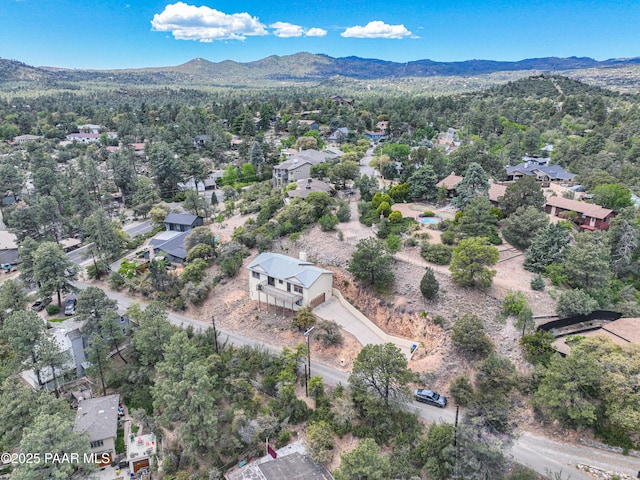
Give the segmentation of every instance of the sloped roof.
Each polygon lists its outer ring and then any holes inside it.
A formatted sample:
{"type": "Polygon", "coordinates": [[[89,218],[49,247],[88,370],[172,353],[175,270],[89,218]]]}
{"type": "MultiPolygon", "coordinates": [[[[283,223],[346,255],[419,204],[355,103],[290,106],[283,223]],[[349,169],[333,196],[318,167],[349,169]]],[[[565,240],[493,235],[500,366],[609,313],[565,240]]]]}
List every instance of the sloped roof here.
{"type": "Polygon", "coordinates": [[[607,332],[609,334],[626,341],[626,342],[635,343],[640,345],[640,318],[621,318],[611,322],[602,327],[602,330],[607,332]]]}
{"type": "Polygon", "coordinates": [[[164,218],[164,223],[176,224],[183,225],[193,225],[199,217],[197,215],[187,214],[174,213],[170,213],[164,218]]]}
{"type": "Polygon", "coordinates": [[[494,183],[490,183],[488,192],[489,200],[494,202],[498,202],[500,198],[504,196],[506,192],[507,187],[508,186],[494,183]]]}
{"type": "MultiPolygon", "coordinates": [[[[584,332],[577,332],[576,335],[587,337],[591,337],[601,335],[606,337],[617,345],[627,345],[630,343],[640,345],[640,318],[621,318],[610,322],[597,329],[584,332]]],[[[556,339],[552,345],[557,351],[565,355],[569,354],[571,349],[570,345],[565,342],[574,335],[567,335],[556,339]]]]}
{"type": "Polygon", "coordinates": [[[78,432],[86,432],[89,437],[89,441],[103,440],[117,436],[117,429],[119,394],[82,400],[79,403],[74,426],[74,430],[78,432]]]}
{"type": "Polygon", "coordinates": [[[607,209],[597,205],[579,201],[573,200],[558,196],[552,196],[547,199],[546,205],[549,206],[577,212],[586,216],[598,219],[603,219],[612,214],[614,210],[607,209]]]}
{"type": "Polygon", "coordinates": [[[251,271],[259,272],[278,279],[301,285],[308,289],[322,275],[327,273],[332,275],[332,272],[315,266],[310,262],[297,259],[280,254],[268,252],[263,252],[250,263],[246,268],[251,271]]]}
{"type": "Polygon", "coordinates": [[[535,162],[522,162],[515,166],[506,166],[505,168],[507,175],[512,175],[515,173],[520,173],[526,175],[536,175],[536,172],[541,172],[553,180],[561,180],[570,181],[574,179],[576,175],[568,172],[558,165],[551,166],[541,165],[535,162]]]}
{"type": "Polygon", "coordinates": [[[163,242],[149,242],[150,245],[154,247],[155,252],[162,251],[176,258],[182,259],[186,259],[188,253],[185,246],[185,240],[190,231],[184,231],[163,242]]]}
{"type": "Polygon", "coordinates": [[[455,188],[455,186],[463,180],[463,176],[454,175],[456,174],[452,173],[446,177],[435,185],[439,188],[443,186],[444,186],[449,190],[451,190],[455,188]]]}

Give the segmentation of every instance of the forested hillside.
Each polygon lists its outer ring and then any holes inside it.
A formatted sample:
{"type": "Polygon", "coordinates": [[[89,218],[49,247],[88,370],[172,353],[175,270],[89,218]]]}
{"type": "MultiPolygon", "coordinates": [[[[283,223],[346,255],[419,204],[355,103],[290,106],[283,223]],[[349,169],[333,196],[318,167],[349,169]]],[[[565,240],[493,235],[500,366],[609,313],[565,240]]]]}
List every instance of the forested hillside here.
{"type": "MultiPolygon", "coordinates": [[[[11,427],[0,432],[0,445],[7,451],[62,449],[71,443],[88,450],[87,438],[70,433],[74,417],[66,400],[54,398],[75,375],[48,334],[54,327],[65,297],[74,292],[80,271],[97,284],[79,291],[76,318],[86,322],[88,374],[96,391],[119,392],[136,423],[165,442],[162,470],[167,478],[216,478],[239,461],[259,455],[267,436],[279,447],[304,430],[312,459],[334,467],[336,479],[540,479],[504,455],[527,418],[580,431],[628,449],[640,446],[638,346],[576,337],[567,356],[555,354],[552,334],[535,332],[533,299],[545,297],[562,317],[605,309],[627,317],[640,317],[640,222],[633,194],[640,194],[640,96],[614,92],[556,75],[538,75],[470,92],[446,95],[423,89],[413,94],[380,95],[374,89],[347,97],[325,85],[257,89],[195,88],[163,82],[155,71],[152,84],[131,73],[141,84],[113,85],[102,71],[87,79],[106,81],[99,88],[75,81],[86,73],[63,73],[55,79],[57,93],[43,93],[29,82],[49,82],[47,74],[11,63],[20,90],[5,90],[0,104],[0,187],[3,223],[18,243],[20,275],[0,284],[0,418],[11,427]],[[343,245],[349,260],[331,265],[340,279],[335,288],[355,287],[379,307],[388,307],[387,323],[408,317],[422,337],[441,335],[437,348],[445,361],[435,371],[414,372],[400,349],[391,344],[361,346],[347,384],[330,389],[319,376],[308,380],[308,399],[302,397],[302,368],[309,343],[273,355],[260,348],[238,348],[220,343],[213,328],[200,332],[170,324],[167,312],[197,312],[211,319],[206,301],[221,303],[220,286],[238,277],[247,256],[293,244],[312,230],[343,245]],[[162,230],[168,212],[188,212],[205,220],[184,239],[184,263],[145,257],[144,236],[133,238],[122,229],[129,221],[151,219],[152,234],[162,230]],[[458,430],[447,424],[425,426],[406,406],[412,386],[436,381],[446,377],[446,396],[462,409],[458,430]],[[517,257],[532,286],[490,300],[501,307],[479,312],[466,296],[489,294],[501,252],[517,257]],[[289,156],[321,152],[331,145],[336,151],[311,167],[307,184],[322,183],[326,189],[295,197],[296,182],[278,185],[273,171],[289,156]],[[600,231],[573,212],[554,218],[543,211],[548,197],[575,198],[574,183],[613,219],[600,231]],[[510,180],[506,168],[544,157],[573,175],[552,194],[531,176],[510,180]],[[120,291],[149,304],[130,306],[131,331],[121,330],[117,303],[106,296],[107,290],[120,291]],[[416,252],[423,278],[397,278],[398,256],[416,252]],[[410,282],[420,300],[394,311],[394,282],[410,282]],[[71,261],[62,246],[64,239],[77,239],[88,246],[82,267],[71,261]],[[348,244],[341,229],[350,222],[360,222],[370,236],[348,244]],[[18,378],[23,370],[34,370],[39,387],[48,384],[52,394],[26,389],[18,378]],[[451,213],[431,229],[419,226],[418,219],[437,216],[424,205],[451,213]],[[360,439],[357,448],[337,458],[341,438],[360,439]],[[53,300],[41,314],[26,310],[40,296],[53,300]],[[490,197],[490,187],[507,179],[499,199],[490,197]],[[404,216],[399,207],[411,203],[423,210],[404,216]],[[231,218],[245,222],[229,232],[221,227],[231,218]],[[452,189],[438,182],[456,173],[452,189]],[[506,339],[496,329],[519,333],[506,339]]],[[[319,320],[308,308],[286,313],[287,327],[299,338],[315,324],[313,341],[337,352],[345,338],[336,322],[319,320]]],[[[12,478],[36,479],[50,474],[36,465],[23,465],[14,469],[12,478]]],[[[84,474],[67,465],[58,477],[84,474]]]]}

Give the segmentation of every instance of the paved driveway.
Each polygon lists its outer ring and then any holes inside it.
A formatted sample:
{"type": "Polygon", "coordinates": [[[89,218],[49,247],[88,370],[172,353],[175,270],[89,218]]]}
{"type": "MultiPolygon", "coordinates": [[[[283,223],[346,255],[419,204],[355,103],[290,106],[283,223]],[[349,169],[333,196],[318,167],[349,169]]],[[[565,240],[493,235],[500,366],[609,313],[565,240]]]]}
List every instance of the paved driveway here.
{"type": "Polygon", "coordinates": [[[329,300],[321,304],[313,309],[313,313],[318,317],[324,320],[333,320],[345,330],[354,336],[363,346],[369,344],[382,344],[391,342],[397,345],[405,355],[409,358],[411,341],[406,339],[390,336],[381,331],[378,327],[372,324],[371,326],[359,319],[335,297],[331,297],[329,300]]]}

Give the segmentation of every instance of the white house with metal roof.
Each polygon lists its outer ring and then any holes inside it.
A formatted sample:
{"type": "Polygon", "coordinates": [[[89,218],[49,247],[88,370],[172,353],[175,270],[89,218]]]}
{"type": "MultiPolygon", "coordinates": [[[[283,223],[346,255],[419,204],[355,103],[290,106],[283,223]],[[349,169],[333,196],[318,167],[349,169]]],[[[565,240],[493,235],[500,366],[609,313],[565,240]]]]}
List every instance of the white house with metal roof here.
{"type": "Polygon", "coordinates": [[[303,253],[299,259],[275,253],[263,252],[254,259],[246,268],[250,271],[249,278],[249,285],[250,299],[296,311],[303,307],[314,307],[329,299],[332,295],[333,272],[320,268],[307,261],[303,253]]]}

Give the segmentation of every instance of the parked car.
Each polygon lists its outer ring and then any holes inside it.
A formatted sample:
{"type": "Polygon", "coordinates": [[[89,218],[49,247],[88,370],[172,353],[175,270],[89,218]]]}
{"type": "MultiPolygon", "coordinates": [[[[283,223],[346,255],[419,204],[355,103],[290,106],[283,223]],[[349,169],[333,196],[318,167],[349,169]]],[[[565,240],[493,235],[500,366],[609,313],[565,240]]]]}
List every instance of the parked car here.
{"type": "Polygon", "coordinates": [[[76,307],[77,303],[77,299],[74,295],[73,297],[69,297],[66,301],[64,309],[64,314],[67,315],[73,315],[75,312],[76,307]]]}
{"type": "Polygon", "coordinates": [[[34,311],[40,311],[42,310],[52,302],[52,298],[50,297],[41,297],[43,298],[39,298],[32,304],[31,309],[34,311]]]}
{"type": "Polygon", "coordinates": [[[447,401],[445,397],[431,390],[425,389],[416,389],[414,392],[414,396],[416,401],[433,405],[442,408],[446,407],[447,401]]]}

